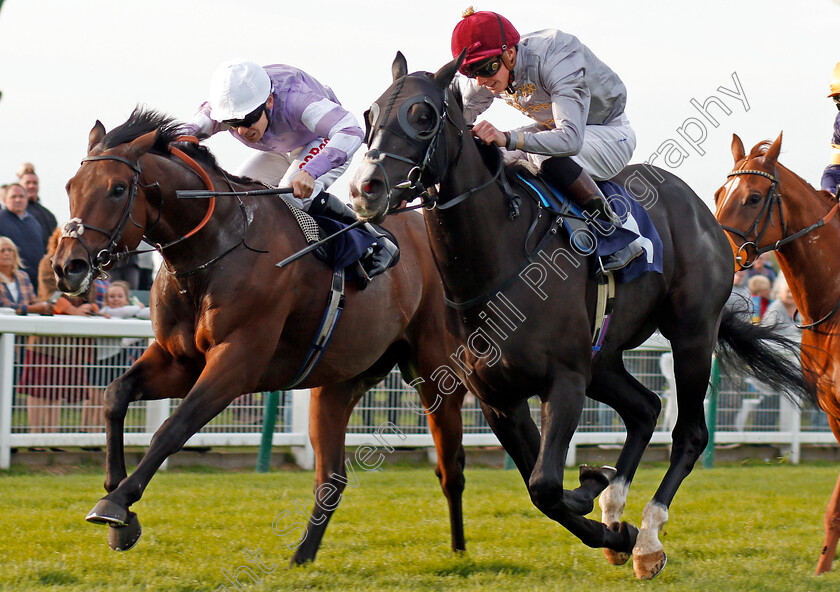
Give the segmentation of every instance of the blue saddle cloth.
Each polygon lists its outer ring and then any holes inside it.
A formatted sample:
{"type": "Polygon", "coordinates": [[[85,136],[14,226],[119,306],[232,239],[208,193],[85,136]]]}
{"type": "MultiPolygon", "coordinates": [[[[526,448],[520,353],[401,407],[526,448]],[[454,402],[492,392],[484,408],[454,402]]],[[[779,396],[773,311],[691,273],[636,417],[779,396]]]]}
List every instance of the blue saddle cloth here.
{"type": "MultiPolygon", "coordinates": [[[[333,266],[333,271],[349,267],[347,276],[349,279],[357,276],[354,263],[360,259],[366,250],[376,242],[376,238],[363,230],[355,228],[336,237],[325,245],[329,260],[328,264],[333,266]]],[[[329,235],[335,233],[349,225],[331,218],[320,216],[313,216],[320,227],[329,235]]]]}
{"type": "MultiPolygon", "coordinates": [[[[659,235],[646,210],[622,185],[609,181],[602,181],[597,184],[623,222],[623,229],[616,228],[600,219],[585,224],[591,232],[579,237],[564,219],[564,225],[571,237],[577,250],[582,253],[600,256],[608,256],[625,247],[635,240],[645,250],[645,255],[637,258],[626,267],[614,273],[617,283],[627,283],[644,273],[651,272],[662,273],[663,246],[659,235]]],[[[537,192],[544,206],[559,214],[564,214],[570,211],[577,216],[585,217],[580,207],[575,204],[543,179],[544,184],[550,188],[549,196],[521,176],[519,177],[537,192]]]]}

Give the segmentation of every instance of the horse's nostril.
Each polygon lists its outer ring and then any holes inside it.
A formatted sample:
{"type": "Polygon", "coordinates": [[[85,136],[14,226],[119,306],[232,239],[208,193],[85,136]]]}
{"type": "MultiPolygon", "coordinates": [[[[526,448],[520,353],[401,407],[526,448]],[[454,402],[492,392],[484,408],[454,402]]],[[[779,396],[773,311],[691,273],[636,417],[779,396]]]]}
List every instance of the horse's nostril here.
{"type": "Polygon", "coordinates": [[[81,259],[73,259],[64,269],[65,273],[69,275],[75,275],[86,274],[89,268],[88,264],[85,260],[81,259]]]}

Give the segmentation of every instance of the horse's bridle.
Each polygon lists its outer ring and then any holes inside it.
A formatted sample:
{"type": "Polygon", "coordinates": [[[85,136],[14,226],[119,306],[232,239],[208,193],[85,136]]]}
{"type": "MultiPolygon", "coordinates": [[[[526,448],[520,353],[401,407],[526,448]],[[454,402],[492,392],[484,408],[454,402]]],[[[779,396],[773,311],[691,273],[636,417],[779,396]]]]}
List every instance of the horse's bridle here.
{"type": "MultiPolygon", "coordinates": [[[[365,142],[369,147],[377,131],[388,132],[397,136],[421,150],[417,144],[429,141],[421,159],[415,160],[396,154],[373,148],[365,153],[364,159],[378,168],[382,173],[386,187],[386,198],[390,206],[392,195],[395,190],[419,190],[416,196],[422,199],[424,207],[431,208],[436,206],[436,198],[428,192],[426,184],[433,185],[440,181],[446,160],[445,143],[441,142],[446,120],[451,120],[448,111],[448,98],[446,92],[441,107],[437,106],[428,95],[420,93],[404,101],[397,114],[399,130],[384,127],[408,76],[403,76],[397,82],[381,117],[379,103],[373,103],[371,107],[364,115],[366,126],[365,142]],[[408,112],[411,107],[421,103],[429,106],[434,113],[435,119],[434,125],[430,130],[418,131],[412,127],[408,120],[408,112]],[[410,164],[411,166],[403,181],[392,185],[383,163],[386,157],[410,164]],[[442,152],[437,150],[440,145],[444,146],[442,152]],[[425,185],[422,180],[424,176],[428,179],[425,185]]],[[[463,140],[459,134],[459,155],[463,140]]]]}
{"type": "MultiPolygon", "coordinates": [[[[837,214],[840,203],[831,208],[825,216],[807,227],[788,236],[783,213],[778,178],[773,174],[758,170],[750,169],[739,169],[730,172],[727,177],[742,175],[756,175],[765,177],[771,180],[771,185],[762,208],[750,228],[744,233],[734,228],[720,224],[722,228],[729,233],[733,233],[741,237],[744,241],[737,251],[736,260],[743,269],[748,269],[753,266],[759,255],[772,251],[778,251],[782,246],[799,238],[826,224],[837,214]],[[760,248],[757,246],[772,221],[772,211],[775,206],[778,210],[782,231],[782,238],[776,242],[760,248]],[[755,253],[755,259],[743,261],[741,255],[742,250],[749,257],[747,250],[751,246],[755,253]],[[761,231],[757,231],[761,221],[766,215],[766,219],[761,231]],[[756,236],[755,241],[749,241],[749,235],[756,231],[756,236]]],[[[840,310],[840,300],[831,311],[820,319],[809,324],[795,325],[800,329],[812,329],[826,321],[840,310]]],[[[737,247],[729,234],[726,234],[731,243],[737,247]]]]}
{"type": "Polygon", "coordinates": [[[736,260],[743,269],[748,269],[754,265],[759,255],[772,251],[777,251],[783,246],[801,237],[826,224],[838,212],[838,205],[834,206],[825,216],[809,226],[790,235],[787,234],[787,227],[784,217],[779,189],[779,181],[775,174],[753,169],[740,169],[729,172],[727,178],[740,175],[755,175],[762,176],[771,180],[771,185],[765,198],[763,207],[752,224],[746,232],[721,224],[722,228],[726,231],[737,235],[745,241],[738,247],[728,234],[729,241],[737,248],[736,260]],[[757,247],[772,221],[773,209],[777,209],[782,232],[782,239],[763,247],[757,247]],[[756,257],[750,260],[748,250],[753,249],[756,257]],[[751,234],[757,235],[753,241],[748,238],[751,234]],[[746,256],[746,262],[741,255],[742,251],[746,256]],[[760,231],[757,229],[765,219],[760,231]]]}
{"type": "MultiPolygon", "coordinates": [[[[732,227],[720,224],[725,231],[738,235],[744,241],[737,249],[736,260],[743,269],[748,269],[754,265],[759,255],[767,252],[776,250],[785,242],[790,242],[784,238],[787,230],[781,205],[781,201],[778,189],[779,182],[775,174],[753,169],[737,169],[727,174],[727,178],[742,175],[756,175],[771,179],[771,184],[761,209],[751,226],[744,232],[732,227]],[[773,209],[777,209],[782,230],[783,238],[775,243],[760,248],[757,246],[773,221],[773,209]],[[755,257],[750,259],[749,250],[754,251],[755,257]],[[751,234],[755,234],[755,240],[748,239],[751,234]]],[[[730,242],[736,246],[734,242],[729,236],[730,242]]]]}
{"type": "MultiPolygon", "coordinates": [[[[126,259],[133,254],[149,252],[144,250],[117,250],[117,246],[122,236],[126,224],[129,220],[139,228],[143,228],[131,216],[139,187],[141,170],[139,161],[135,163],[121,156],[104,154],[83,158],[81,164],[96,161],[114,161],[122,163],[131,168],[134,173],[129,190],[129,196],[119,221],[112,231],[101,228],[85,223],[79,218],[73,218],[62,227],[62,236],[78,240],[88,253],[88,258],[92,269],[97,270],[100,276],[106,273],[103,268],[112,262],[126,259]],[[108,237],[108,245],[95,254],[82,237],[86,229],[98,232],[108,237]]],[[[194,160],[179,149],[170,145],[169,150],[184,161],[190,169],[200,177],[210,192],[214,190],[213,184],[206,172],[194,160]]],[[[215,197],[211,197],[207,212],[201,221],[194,228],[184,235],[164,245],[156,244],[154,250],[161,251],[191,237],[207,224],[215,208],[215,197]]],[[[188,136],[183,136],[175,140],[198,143],[198,139],[188,136]]]]}
{"type": "MultiPolygon", "coordinates": [[[[393,190],[418,190],[417,194],[407,201],[419,198],[426,209],[447,209],[455,206],[499,180],[503,185],[503,192],[508,198],[511,220],[519,216],[519,198],[513,194],[503,173],[504,163],[500,158],[496,171],[488,181],[446,201],[440,201],[436,191],[430,191],[422,181],[424,176],[432,180],[426,184],[434,185],[441,182],[447,162],[446,145],[441,139],[448,122],[458,131],[458,150],[452,162],[457,162],[463,149],[463,132],[452,119],[449,113],[449,91],[444,90],[442,104],[439,109],[428,95],[420,93],[408,99],[402,104],[398,113],[399,132],[384,126],[406,79],[413,75],[406,75],[399,79],[388,101],[385,112],[380,124],[378,103],[374,103],[365,115],[366,129],[365,142],[369,145],[378,130],[387,131],[416,146],[418,142],[429,141],[421,161],[413,160],[400,155],[375,149],[369,150],[365,155],[365,160],[377,166],[382,173],[386,186],[386,198],[390,204],[393,190]],[[434,128],[425,132],[418,132],[411,127],[407,117],[410,107],[421,102],[431,107],[436,117],[434,128]],[[392,186],[383,164],[384,158],[392,158],[412,165],[405,180],[392,186]],[[435,171],[429,167],[434,162],[435,171]],[[369,121],[371,115],[374,119],[373,124],[369,121]]],[[[389,213],[401,212],[389,204],[389,213]]]]}
{"type": "MultiPolygon", "coordinates": [[[[128,220],[131,219],[131,214],[137,194],[141,170],[139,164],[122,157],[114,155],[99,155],[85,157],[80,163],[109,160],[120,162],[131,168],[134,173],[129,190],[129,194],[126,204],[119,221],[113,230],[109,231],[83,222],[80,218],[73,218],[62,227],[62,237],[74,238],[80,242],[87,252],[91,267],[98,270],[100,274],[104,273],[103,267],[114,261],[128,256],[128,252],[115,253],[115,250],[128,220]],[[92,230],[105,235],[108,239],[107,246],[94,255],[93,251],[82,237],[85,230],[92,230]]],[[[141,228],[141,226],[132,219],[132,223],[141,228]]]]}

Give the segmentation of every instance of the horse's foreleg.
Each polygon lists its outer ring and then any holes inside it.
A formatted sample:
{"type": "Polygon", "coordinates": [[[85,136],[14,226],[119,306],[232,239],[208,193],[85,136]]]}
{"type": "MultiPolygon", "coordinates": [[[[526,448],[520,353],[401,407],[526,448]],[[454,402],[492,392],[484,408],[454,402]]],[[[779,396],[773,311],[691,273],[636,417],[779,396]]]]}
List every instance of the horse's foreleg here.
{"type": "Polygon", "coordinates": [[[108,493],[112,492],[127,475],[124,454],[124,422],[129,404],[134,401],[178,397],[183,397],[195,382],[199,372],[179,364],[154,341],[139,360],[133,364],[129,370],[110,385],[105,391],[104,404],[104,413],[107,445],[106,452],[106,471],[105,488],[108,493]]]}
{"type": "Polygon", "coordinates": [[[106,523],[127,529],[122,535],[108,539],[113,549],[128,549],[139,539],[139,525],[129,507],[140,499],[151,478],[166,458],[181,449],[190,437],[226,407],[235,398],[250,388],[251,384],[246,382],[248,374],[234,369],[261,367],[269,353],[262,356],[257,352],[228,343],[207,353],[205,366],[198,379],[171,417],[167,419],[153,437],[147,451],[133,473],[124,479],[94,507],[88,517],[90,521],[106,523]]]}
{"type": "Polygon", "coordinates": [[[502,413],[487,405],[479,399],[484,415],[489,425],[507,453],[511,458],[522,476],[527,485],[539,454],[540,440],[540,434],[531,416],[527,399],[522,400],[506,412],[502,413]]]}
{"type": "Polygon", "coordinates": [[[565,373],[564,380],[557,380],[543,401],[542,410],[542,436],[540,446],[540,453],[528,484],[530,496],[534,505],[551,518],[559,522],[586,545],[596,548],[605,547],[618,552],[630,552],[636,542],[636,529],[625,524],[614,530],[599,522],[585,518],[567,503],[563,485],[563,469],[571,438],[578,424],[584,401],[584,379],[579,373],[565,373]]]}
{"type": "Polygon", "coordinates": [[[293,565],[306,563],[314,560],[331,517],[341,501],[342,494],[348,481],[345,459],[345,435],[352,406],[352,388],[345,384],[312,389],[309,414],[310,415],[309,434],[315,454],[315,494],[314,507],[307,511],[310,517],[303,540],[296,549],[291,561],[293,565]]]}
{"type": "Polygon", "coordinates": [[[461,408],[465,392],[463,388],[446,396],[438,395],[433,387],[421,395],[424,405],[429,411],[427,417],[430,430],[434,439],[437,452],[437,463],[434,471],[438,477],[449,507],[451,535],[451,547],[453,551],[464,551],[466,547],[463,520],[462,498],[465,485],[464,473],[465,455],[462,443],[463,430],[461,408]],[[443,397],[437,400],[437,396],[443,397]]]}
{"type": "MultiPolygon", "coordinates": [[[[840,476],[839,476],[832,495],[826,510],[824,519],[825,535],[824,541],[816,569],[816,576],[831,570],[837,547],[840,536],[840,476]]],[[[829,415],[829,423],[836,438],[840,441],[840,420],[829,415]]]]}

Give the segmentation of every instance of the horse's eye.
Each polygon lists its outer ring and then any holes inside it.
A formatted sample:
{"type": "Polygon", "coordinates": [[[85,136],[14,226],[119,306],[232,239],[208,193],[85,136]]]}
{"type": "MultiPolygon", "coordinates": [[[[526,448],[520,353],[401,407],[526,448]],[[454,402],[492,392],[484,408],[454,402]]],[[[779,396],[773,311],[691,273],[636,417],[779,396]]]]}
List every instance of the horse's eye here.
{"type": "Polygon", "coordinates": [[[756,205],[762,202],[763,196],[757,193],[751,193],[746,200],[746,205],[756,205]]]}
{"type": "Polygon", "coordinates": [[[116,197],[120,197],[125,193],[126,187],[125,185],[121,184],[119,184],[114,188],[112,193],[116,197]]]}

